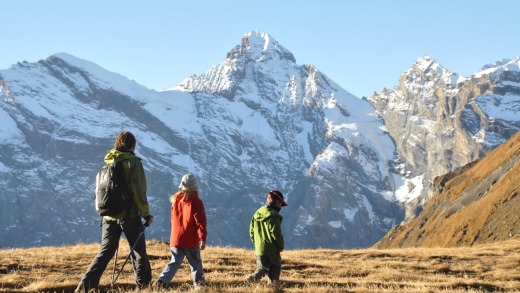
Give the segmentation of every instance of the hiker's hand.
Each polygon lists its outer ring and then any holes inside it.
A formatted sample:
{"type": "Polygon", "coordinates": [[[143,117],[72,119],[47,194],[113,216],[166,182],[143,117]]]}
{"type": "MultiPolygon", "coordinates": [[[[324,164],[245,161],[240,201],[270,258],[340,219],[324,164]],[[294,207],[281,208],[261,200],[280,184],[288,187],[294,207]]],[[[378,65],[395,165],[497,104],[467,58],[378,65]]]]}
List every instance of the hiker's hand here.
{"type": "Polygon", "coordinates": [[[200,250],[204,250],[206,246],[206,242],[202,240],[201,240],[199,244],[199,246],[200,250]]]}
{"type": "Polygon", "coordinates": [[[144,225],[145,227],[149,227],[153,222],[153,216],[151,215],[149,215],[143,218],[146,220],[146,221],[144,225]]]}

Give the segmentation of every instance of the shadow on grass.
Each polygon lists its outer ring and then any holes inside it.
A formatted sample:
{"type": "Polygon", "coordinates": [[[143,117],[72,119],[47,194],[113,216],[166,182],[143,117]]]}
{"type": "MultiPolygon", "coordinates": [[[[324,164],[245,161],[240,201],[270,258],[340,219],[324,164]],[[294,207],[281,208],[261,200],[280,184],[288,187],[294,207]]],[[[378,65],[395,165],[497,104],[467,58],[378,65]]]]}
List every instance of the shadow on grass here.
{"type": "Polygon", "coordinates": [[[492,284],[484,283],[465,283],[461,282],[451,285],[450,287],[454,289],[473,290],[477,290],[487,292],[503,292],[507,290],[507,288],[503,288],[499,286],[496,286],[492,284]]]}

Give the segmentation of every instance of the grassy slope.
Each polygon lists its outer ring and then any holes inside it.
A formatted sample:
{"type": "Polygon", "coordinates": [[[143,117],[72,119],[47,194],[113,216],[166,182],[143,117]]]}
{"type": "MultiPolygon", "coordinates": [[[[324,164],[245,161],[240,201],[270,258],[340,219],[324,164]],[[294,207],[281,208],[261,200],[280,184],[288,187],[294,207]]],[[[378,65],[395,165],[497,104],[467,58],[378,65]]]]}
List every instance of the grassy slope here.
{"type": "Polygon", "coordinates": [[[442,192],[430,200],[422,213],[408,224],[394,227],[387,235],[374,246],[378,248],[403,247],[436,247],[469,246],[475,244],[506,240],[515,235],[520,235],[520,167],[520,131],[507,142],[497,148],[476,163],[467,166],[463,172],[452,177],[448,175],[435,181],[448,180],[442,187],[442,192]]]}
{"type": "MultiPolygon", "coordinates": [[[[520,237],[505,242],[462,248],[424,248],[341,250],[305,250],[283,251],[282,256],[284,263],[281,278],[284,292],[457,292],[516,291],[520,286],[520,272],[518,268],[520,261],[520,237]]],[[[97,251],[98,244],[79,244],[74,246],[0,250],[0,292],[72,292],[97,251]]],[[[255,266],[254,251],[237,248],[208,247],[202,254],[208,285],[206,292],[270,292],[264,284],[265,280],[259,285],[244,285],[242,281],[247,273],[251,273],[255,266]]],[[[148,241],[148,250],[155,279],[169,259],[169,251],[166,244],[155,241],[148,241]]],[[[175,292],[192,290],[188,264],[184,263],[174,280],[170,291],[175,292]]],[[[133,291],[134,278],[128,263],[116,285],[116,292],[133,291]]],[[[112,262],[101,279],[101,289],[108,289],[110,282],[112,262]]],[[[120,256],[128,253],[127,243],[122,239],[120,256]]]]}

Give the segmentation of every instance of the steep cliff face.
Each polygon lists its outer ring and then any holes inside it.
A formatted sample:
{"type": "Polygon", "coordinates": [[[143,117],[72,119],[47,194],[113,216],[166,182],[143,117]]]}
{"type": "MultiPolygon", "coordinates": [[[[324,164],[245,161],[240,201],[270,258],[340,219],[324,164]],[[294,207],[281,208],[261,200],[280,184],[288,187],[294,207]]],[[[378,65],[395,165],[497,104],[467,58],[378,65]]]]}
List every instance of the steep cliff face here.
{"type": "Polygon", "coordinates": [[[357,247],[373,245],[394,225],[402,221],[404,213],[395,192],[405,182],[388,167],[396,149],[368,103],[349,94],[311,65],[296,65],[294,56],[265,32],[251,32],[244,36],[241,43],[229,52],[226,59],[203,74],[190,77],[173,89],[162,92],[151,91],[119,75],[107,71],[89,62],[62,53],[36,63],[21,63],[0,72],[0,79],[8,84],[15,101],[1,102],[0,185],[5,190],[0,197],[0,211],[6,222],[0,229],[0,247],[13,246],[53,245],[65,243],[99,241],[98,219],[92,203],[95,175],[107,150],[112,146],[114,137],[123,129],[131,131],[137,136],[137,155],[142,157],[148,180],[148,194],[155,220],[148,232],[148,238],[169,239],[169,195],[177,190],[178,181],[185,172],[197,175],[208,218],[209,243],[223,245],[250,246],[248,227],[253,212],[262,204],[269,189],[277,188],[286,195],[289,206],[283,209],[283,229],[288,248],[307,247],[357,247]]]}
{"type": "Polygon", "coordinates": [[[426,247],[468,246],[475,244],[505,240],[520,234],[520,172],[520,131],[509,140],[496,148],[479,161],[471,163],[451,173],[436,178],[434,186],[436,194],[428,203],[422,213],[408,224],[395,227],[373,247],[381,248],[421,246],[426,247]]]}
{"type": "MultiPolygon", "coordinates": [[[[419,59],[402,75],[398,84],[395,88],[367,98],[375,107],[379,116],[383,118],[386,128],[396,143],[397,150],[408,171],[408,177],[422,176],[425,188],[417,201],[410,203],[416,206],[422,206],[432,194],[428,194],[434,177],[450,172],[481,157],[490,150],[504,142],[520,129],[520,97],[519,60],[507,60],[486,66],[482,71],[468,78],[449,72],[430,57],[426,56],[419,59]]],[[[412,218],[416,215],[411,212],[408,218],[412,218]]]]}

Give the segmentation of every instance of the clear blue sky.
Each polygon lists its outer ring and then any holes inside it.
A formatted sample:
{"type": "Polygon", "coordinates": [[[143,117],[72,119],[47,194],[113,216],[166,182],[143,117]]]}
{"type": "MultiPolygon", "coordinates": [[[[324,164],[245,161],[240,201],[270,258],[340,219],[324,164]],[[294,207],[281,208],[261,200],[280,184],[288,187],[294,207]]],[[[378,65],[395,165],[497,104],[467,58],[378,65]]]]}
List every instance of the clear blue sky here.
{"type": "Polygon", "coordinates": [[[234,46],[239,44],[243,35],[250,30],[264,30],[295,55],[297,64],[312,64],[348,91],[359,97],[371,95],[374,91],[379,92],[385,87],[393,88],[401,75],[420,56],[429,55],[450,71],[467,76],[479,71],[482,66],[503,58],[513,59],[520,55],[520,1],[514,0],[409,0],[358,0],[287,1],[281,0],[235,1],[115,0],[106,1],[52,0],[48,1],[6,0],[0,2],[0,21],[2,28],[0,46],[0,69],[5,69],[20,61],[35,62],[56,53],[65,52],[93,62],[109,70],[128,77],[149,88],[159,90],[174,86],[188,76],[205,72],[208,68],[219,63],[234,46]]]}

